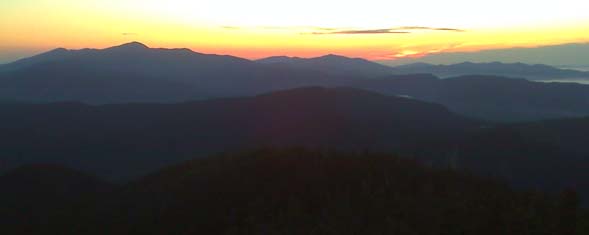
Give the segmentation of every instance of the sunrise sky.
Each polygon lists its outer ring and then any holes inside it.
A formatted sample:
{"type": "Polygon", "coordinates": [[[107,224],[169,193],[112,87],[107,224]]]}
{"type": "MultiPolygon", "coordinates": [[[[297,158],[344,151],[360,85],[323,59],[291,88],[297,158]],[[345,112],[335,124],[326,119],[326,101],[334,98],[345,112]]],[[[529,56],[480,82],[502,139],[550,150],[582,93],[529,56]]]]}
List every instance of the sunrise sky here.
{"type": "Polygon", "coordinates": [[[103,48],[131,41],[140,41],[152,47],[187,48],[206,53],[229,54],[252,59],[275,55],[311,57],[330,53],[379,60],[453,51],[469,51],[498,48],[529,47],[589,41],[589,0],[518,0],[496,0],[492,1],[452,0],[439,1],[423,0],[400,1],[380,0],[347,1],[289,0],[284,1],[268,0],[233,1],[225,0],[165,0],[1,0],[0,5],[0,64],[58,47],[77,48],[103,48]]]}

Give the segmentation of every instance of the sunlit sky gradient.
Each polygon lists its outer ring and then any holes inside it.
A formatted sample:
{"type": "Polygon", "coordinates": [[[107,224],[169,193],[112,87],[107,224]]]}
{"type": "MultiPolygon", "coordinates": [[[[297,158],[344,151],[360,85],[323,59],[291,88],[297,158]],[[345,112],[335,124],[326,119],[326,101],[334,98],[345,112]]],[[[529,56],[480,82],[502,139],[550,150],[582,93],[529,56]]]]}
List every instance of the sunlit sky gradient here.
{"type": "Polygon", "coordinates": [[[206,53],[229,54],[253,59],[274,55],[283,55],[309,57],[331,53],[377,60],[450,51],[470,51],[496,48],[527,47],[589,41],[589,0],[496,0],[492,1],[454,0],[435,1],[431,0],[394,1],[388,0],[339,1],[319,0],[251,0],[247,1],[211,0],[164,0],[1,0],[0,5],[0,63],[13,60],[57,47],[76,48],[103,48],[131,41],[140,41],[152,47],[187,48],[206,53]]]}

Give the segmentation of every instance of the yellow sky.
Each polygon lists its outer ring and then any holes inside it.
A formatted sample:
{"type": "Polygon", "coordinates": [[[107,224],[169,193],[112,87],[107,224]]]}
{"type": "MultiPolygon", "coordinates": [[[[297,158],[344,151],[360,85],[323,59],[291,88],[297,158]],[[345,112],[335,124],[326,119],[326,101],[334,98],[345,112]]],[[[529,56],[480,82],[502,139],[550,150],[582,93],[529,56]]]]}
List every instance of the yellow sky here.
{"type": "Polygon", "coordinates": [[[274,55],[284,55],[310,57],[330,53],[373,59],[382,59],[454,51],[467,51],[494,48],[525,47],[589,41],[589,1],[583,0],[518,0],[471,1],[461,0],[429,1],[424,0],[398,1],[385,0],[335,1],[299,0],[295,1],[257,0],[242,1],[228,0],[169,0],[165,1],[141,0],[1,0],[0,5],[0,62],[7,61],[57,47],[76,48],[102,48],[130,41],[141,41],[152,47],[184,47],[207,53],[230,54],[248,58],[257,58],[274,55]]]}

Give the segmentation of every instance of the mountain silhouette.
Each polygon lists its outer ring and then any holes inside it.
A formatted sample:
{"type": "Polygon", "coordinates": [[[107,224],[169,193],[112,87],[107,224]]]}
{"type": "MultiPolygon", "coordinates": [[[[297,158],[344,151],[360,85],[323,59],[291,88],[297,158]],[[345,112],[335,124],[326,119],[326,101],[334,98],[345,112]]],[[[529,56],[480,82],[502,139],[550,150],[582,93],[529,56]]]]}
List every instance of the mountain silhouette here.
{"type": "Polygon", "coordinates": [[[56,222],[56,217],[63,213],[64,206],[74,204],[83,201],[88,197],[99,197],[114,191],[115,187],[94,177],[82,172],[56,165],[46,164],[36,164],[23,166],[1,175],[0,176],[0,218],[0,225],[2,231],[6,232],[10,231],[11,234],[30,234],[38,228],[23,225],[43,226],[56,222]]]}
{"type": "Polygon", "coordinates": [[[468,75],[490,75],[523,78],[531,80],[550,80],[552,81],[560,79],[580,79],[585,78],[589,79],[589,72],[585,72],[567,69],[561,69],[546,65],[539,64],[531,65],[520,63],[510,63],[512,64],[498,62],[488,63],[477,63],[465,62],[463,63],[448,65],[435,65],[424,63],[408,64],[395,67],[397,73],[413,74],[416,73],[430,73],[440,77],[452,77],[468,75]]]}
{"type": "Polygon", "coordinates": [[[414,144],[421,141],[448,140],[468,129],[478,127],[478,122],[456,115],[440,105],[348,88],[328,88],[311,87],[276,92],[249,98],[222,99],[174,104],[126,104],[93,106],[76,103],[64,103],[35,105],[19,104],[1,106],[3,114],[0,118],[0,145],[5,154],[3,168],[8,168],[28,163],[44,162],[68,165],[114,179],[140,175],[168,164],[214,152],[261,147],[301,146],[315,148],[327,148],[356,150],[371,149],[384,151],[414,144]]]}
{"type": "MultiPolygon", "coordinates": [[[[114,181],[125,181],[147,174],[165,166],[215,153],[265,147],[279,148],[297,146],[316,149],[334,149],[344,151],[363,151],[396,152],[436,166],[468,169],[478,174],[502,178],[515,185],[557,191],[587,177],[586,169],[589,165],[582,136],[587,128],[582,119],[561,120],[568,125],[562,128],[549,122],[534,124],[498,124],[473,120],[453,113],[441,105],[395,96],[387,96],[372,92],[348,88],[307,87],[275,92],[248,98],[235,98],[171,104],[135,104],[87,105],[78,103],[32,104],[5,104],[0,106],[3,114],[0,118],[0,147],[3,151],[2,172],[24,164],[45,163],[64,165],[89,172],[114,181]],[[545,174],[546,170],[555,174],[545,174]]],[[[423,84],[429,84],[432,79],[423,77],[423,84]]],[[[519,81],[512,79],[503,79],[508,82],[519,81]]],[[[463,78],[469,81],[477,81],[472,78],[463,78]]],[[[483,81],[494,81],[486,77],[483,81]]],[[[584,198],[589,194],[582,191],[584,198]]]]}
{"type": "Polygon", "coordinates": [[[360,59],[355,59],[332,55],[308,59],[284,57],[276,57],[254,62],[236,57],[204,54],[185,49],[157,49],[135,42],[100,50],[92,49],[72,50],[60,49],[2,66],[0,73],[0,103],[15,102],[23,103],[78,102],[93,104],[110,104],[140,102],[169,103],[218,98],[253,96],[274,91],[310,86],[333,87],[348,87],[372,90],[387,95],[399,95],[444,105],[455,112],[472,117],[496,121],[522,121],[589,116],[589,86],[569,83],[538,83],[498,76],[480,75],[468,75],[442,80],[427,74],[433,68],[439,68],[442,72],[449,68],[468,73],[500,73],[512,76],[535,75],[542,73],[557,75],[567,72],[540,65],[506,64],[497,63],[485,64],[466,63],[446,67],[417,64],[395,69],[360,59]],[[420,74],[389,75],[393,73],[414,73],[420,74]]]}
{"type": "Polygon", "coordinates": [[[150,48],[141,42],[134,41],[132,42],[126,43],[121,45],[108,48],[105,50],[116,51],[128,51],[126,52],[133,51],[142,51],[150,48]]]}
{"type": "Polygon", "coordinates": [[[453,111],[467,116],[494,121],[513,122],[560,118],[581,117],[589,115],[589,86],[571,83],[545,83],[528,81],[523,79],[514,79],[495,76],[473,75],[442,79],[429,75],[412,75],[393,79],[373,79],[369,81],[354,81],[348,86],[370,90],[385,94],[405,95],[421,100],[437,103],[444,105],[453,111]]]}
{"type": "Polygon", "coordinates": [[[399,58],[392,60],[378,61],[386,65],[395,66],[420,62],[434,64],[453,64],[460,63],[467,61],[478,63],[490,63],[496,61],[500,61],[508,63],[544,64],[559,67],[589,67],[589,43],[569,43],[571,44],[552,45],[527,48],[516,48],[496,49],[468,52],[451,52],[435,53],[417,58],[399,58]]]}
{"type": "Polygon", "coordinates": [[[394,74],[394,69],[390,67],[386,66],[363,59],[357,58],[350,58],[331,54],[313,58],[304,58],[280,56],[266,58],[255,61],[264,64],[279,66],[283,66],[291,68],[319,71],[330,74],[337,75],[369,77],[370,78],[377,77],[381,77],[394,74]]]}
{"type": "Polygon", "coordinates": [[[187,49],[161,49],[149,48],[142,44],[136,42],[99,50],[95,49],[69,50],[60,49],[2,66],[4,69],[0,70],[0,99],[31,102],[79,101],[91,103],[161,102],[170,102],[221,97],[252,95],[279,89],[283,89],[303,86],[329,79],[327,75],[315,72],[280,68],[270,68],[248,60],[235,57],[197,53],[187,49]]]}
{"type": "MultiPolygon", "coordinates": [[[[248,233],[305,234],[313,232],[323,234],[363,234],[394,233],[401,231],[405,234],[445,234],[449,233],[472,234],[559,234],[563,231],[576,231],[575,225],[584,221],[575,212],[579,210],[574,191],[567,191],[559,198],[532,191],[516,191],[499,181],[475,176],[455,170],[426,167],[416,161],[389,154],[341,153],[330,151],[311,151],[300,149],[261,150],[219,155],[204,159],[189,161],[163,169],[133,182],[124,185],[110,193],[99,193],[82,197],[81,202],[47,201],[50,205],[60,205],[47,213],[44,221],[25,219],[17,223],[6,223],[0,226],[0,232],[10,234],[240,234],[248,233]]],[[[39,217],[36,210],[20,212],[33,218],[39,217]]],[[[0,209],[0,217],[8,218],[13,215],[0,209]]],[[[16,201],[17,206],[24,201],[16,201]]]]}

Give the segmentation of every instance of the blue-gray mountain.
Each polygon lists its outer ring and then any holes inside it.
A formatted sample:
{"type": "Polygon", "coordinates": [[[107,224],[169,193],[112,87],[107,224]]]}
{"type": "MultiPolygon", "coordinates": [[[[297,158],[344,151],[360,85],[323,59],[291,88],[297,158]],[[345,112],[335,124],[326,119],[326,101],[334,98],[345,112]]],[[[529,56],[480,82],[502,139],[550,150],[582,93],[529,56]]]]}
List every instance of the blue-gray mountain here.
{"type": "Polygon", "coordinates": [[[574,84],[535,83],[517,79],[477,75],[441,80],[425,73],[442,73],[448,75],[473,73],[482,74],[508,74],[514,77],[521,77],[525,75],[552,74],[551,76],[577,76],[575,71],[559,70],[544,66],[493,64],[464,64],[445,67],[420,64],[398,68],[391,68],[365,60],[331,55],[309,59],[278,57],[257,61],[252,61],[234,57],[196,53],[187,49],[153,49],[136,42],[101,50],[91,49],[75,50],[57,49],[37,56],[0,66],[0,102],[25,102],[41,103],[70,101],[97,104],[140,102],[150,102],[167,103],[228,97],[252,96],[273,91],[308,86],[363,88],[387,94],[411,96],[416,99],[443,104],[452,110],[468,116],[499,121],[514,121],[569,117],[578,117],[589,115],[589,86],[574,84]],[[394,75],[417,72],[423,74],[394,75]]]}
{"type": "Polygon", "coordinates": [[[369,77],[370,78],[380,77],[397,74],[393,68],[359,58],[351,58],[335,55],[327,55],[322,57],[310,58],[303,58],[279,56],[257,60],[256,62],[281,67],[310,70],[321,72],[328,74],[336,75],[369,77]]]}
{"type": "Polygon", "coordinates": [[[419,62],[423,63],[440,64],[447,64],[445,65],[460,63],[467,61],[479,63],[488,63],[498,61],[509,63],[515,63],[519,62],[529,64],[544,64],[561,68],[589,67],[589,43],[573,43],[567,44],[526,48],[517,48],[495,49],[471,52],[448,52],[433,54],[424,57],[416,58],[406,58],[391,60],[384,60],[379,62],[392,66],[415,63],[419,62]]]}
{"type": "Polygon", "coordinates": [[[330,89],[314,87],[276,92],[249,98],[237,98],[170,104],[125,104],[93,106],[76,103],[36,104],[10,104],[0,105],[0,144],[2,164],[0,170],[28,163],[41,163],[64,164],[112,178],[128,178],[149,172],[169,164],[215,152],[270,146],[300,146],[325,148],[391,150],[417,142],[431,140],[448,140],[456,133],[479,126],[479,122],[454,114],[441,105],[392,96],[386,96],[362,90],[344,88],[330,89]]]}
{"type": "Polygon", "coordinates": [[[309,148],[359,152],[366,150],[397,153],[436,166],[464,169],[483,175],[503,178],[515,186],[555,191],[575,185],[585,198],[589,198],[587,187],[589,160],[583,137],[589,130],[589,119],[580,119],[501,125],[469,119],[453,113],[440,105],[394,96],[387,96],[362,90],[346,88],[331,89],[312,87],[276,92],[249,98],[235,98],[173,104],[125,104],[92,106],[76,103],[38,104],[1,104],[0,128],[1,170],[6,170],[26,164],[51,164],[64,165],[96,174],[108,179],[119,180],[133,179],[178,162],[214,153],[264,147],[285,147],[296,146],[309,148]]]}
{"type": "Polygon", "coordinates": [[[529,80],[541,80],[557,81],[563,79],[587,79],[589,82],[589,72],[567,69],[561,69],[546,65],[539,64],[531,65],[520,63],[509,63],[511,64],[497,62],[487,63],[478,63],[464,62],[464,63],[445,65],[436,65],[424,63],[418,63],[403,65],[395,67],[396,73],[410,74],[415,73],[429,73],[443,78],[470,75],[489,75],[528,79],[529,80]]]}

